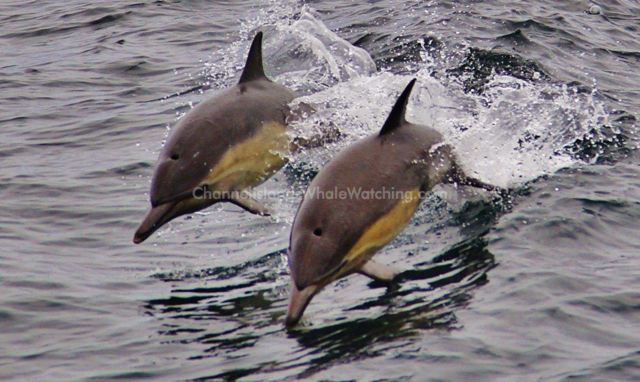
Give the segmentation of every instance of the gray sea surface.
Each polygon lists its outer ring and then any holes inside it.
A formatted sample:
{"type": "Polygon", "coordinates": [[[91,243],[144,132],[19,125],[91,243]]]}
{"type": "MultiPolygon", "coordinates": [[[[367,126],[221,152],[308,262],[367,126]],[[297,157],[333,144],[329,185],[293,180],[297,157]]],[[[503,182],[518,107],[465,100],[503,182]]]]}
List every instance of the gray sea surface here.
{"type": "Polygon", "coordinates": [[[3,1],[0,5],[0,381],[206,381],[210,380],[437,381],[640,381],[640,346],[640,4],[637,0],[579,1],[289,1],[206,1],[202,0],[108,1],[3,1]],[[419,79],[409,107],[409,119],[438,129],[455,148],[466,170],[483,180],[512,190],[506,197],[441,186],[428,196],[407,229],[377,255],[376,260],[402,270],[397,283],[387,288],[355,274],[329,286],[311,303],[299,328],[284,329],[289,283],[286,255],[291,223],[304,189],[323,164],[348,144],[379,129],[400,90],[413,76],[419,79]],[[333,126],[342,132],[342,140],[292,156],[288,165],[255,191],[277,213],[269,219],[249,214],[230,204],[219,204],[191,216],[176,219],[139,246],[132,243],[132,236],[148,207],[148,192],[154,162],[170,127],[193,105],[237,81],[251,39],[258,29],[265,33],[265,64],[268,75],[297,92],[299,102],[311,104],[317,112],[294,124],[293,131],[304,136],[333,126]]]}

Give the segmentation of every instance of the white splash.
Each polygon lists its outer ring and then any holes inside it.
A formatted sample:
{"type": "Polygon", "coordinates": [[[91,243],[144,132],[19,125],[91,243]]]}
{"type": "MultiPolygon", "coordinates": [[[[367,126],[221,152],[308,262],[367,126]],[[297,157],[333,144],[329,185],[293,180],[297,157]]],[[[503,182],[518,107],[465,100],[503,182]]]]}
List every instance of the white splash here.
{"type": "Polygon", "coordinates": [[[216,88],[230,85],[243,68],[247,49],[254,35],[260,30],[264,32],[263,51],[266,72],[274,80],[300,93],[308,94],[330,86],[338,82],[345,81],[358,76],[374,74],[376,70],[375,63],[366,51],[351,44],[334,33],[321,21],[312,8],[305,6],[299,9],[296,2],[274,2],[269,7],[265,7],[253,18],[244,21],[240,29],[241,38],[212,53],[211,57],[205,65],[205,74],[216,88]]]}
{"type": "Polygon", "coordinates": [[[413,76],[397,75],[387,72],[377,72],[374,61],[367,52],[350,44],[328,28],[309,6],[298,7],[297,2],[276,2],[253,18],[243,21],[241,31],[242,38],[214,55],[222,60],[213,60],[206,66],[218,81],[236,77],[244,63],[244,55],[253,34],[259,29],[265,32],[264,48],[267,71],[274,79],[304,95],[291,104],[295,112],[303,102],[316,110],[292,125],[292,135],[308,138],[320,135],[328,129],[338,128],[342,135],[341,140],[317,149],[304,151],[291,159],[295,163],[304,163],[318,169],[338,151],[347,145],[379,129],[400,92],[412,77],[418,78],[408,109],[408,120],[433,127],[442,133],[448,143],[452,144],[466,172],[487,182],[504,187],[513,186],[575,164],[576,160],[566,152],[565,147],[607,122],[607,111],[592,93],[581,93],[564,85],[540,81],[530,82],[503,75],[493,75],[481,95],[464,93],[461,86],[452,80],[446,87],[442,81],[431,76],[434,64],[427,60],[419,64],[420,70],[413,76]]]}
{"type": "MultiPolygon", "coordinates": [[[[447,87],[424,71],[415,74],[418,79],[408,106],[408,121],[432,127],[444,135],[446,141],[453,145],[463,167],[467,173],[492,184],[504,187],[514,186],[572,165],[577,162],[564,148],[594,129],[606,123],[607,115],[604,104],[596,100],[592,93],[580,93],[564,85],[548,83],[532,83],[507,76],[493,76],[482,95],[465,94],[460,87],[447,87]]],[[[368,77],[358,77],[320,92],[297,99],[292,105],[294,109],[301,103],[313,105],[317,113],[293,126],[294,134],[307,137],[317,134],[330,123],[339,129],[344,136],[342,141],[322,148],[322,152],[303,153],[295,159],[320,166],[340,149],[358,139],[376,132],[382,125],[397,96],[412,77],[382,72],[368,77]]]]}
{"type": "Polygon", "coordinates": [[[557,84],[538,82],[533,83],[507,76],[496,75],[488,83],[482,95],[465,94],[459,89],[448,89],[445,94],[440,90],[432,93],[441,97],[436,102],[419,97],[419,106],[414,108],[416,120],[420,122],[429,122],[445,135],[447,141],[453,145],[463,166],[468,173],[495,185],[504,187],[513,186],[575,164],[576,160],[566,152],[565,147],[607,121],[607,113],[603,104],[595,99],[593,93],[578,93],[576,89],[557,84]],[[446,106],[442,103],[443,93],[449,98],[446,106]]]}
{"type": "Polygon", "coordinates": [[[276,75],[277,81],[306,94],[361,76],[368,76],[376,73],[376,67],[374,61],[366,51],[351,44],[334,33],[323,24],[311,8],[303,6],[298,20],[289,25],[278,24],[271,34],[265,50],[270,52],[268,58],[282,72],[276,75]]]}

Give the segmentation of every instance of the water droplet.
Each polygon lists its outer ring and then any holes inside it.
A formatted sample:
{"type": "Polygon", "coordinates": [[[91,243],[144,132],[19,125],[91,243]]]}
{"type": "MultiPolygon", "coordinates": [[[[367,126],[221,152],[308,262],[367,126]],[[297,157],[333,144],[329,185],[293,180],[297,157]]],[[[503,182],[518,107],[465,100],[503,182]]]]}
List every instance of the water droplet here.
{"type": "Polygon", "coordinates": [[[595,5],[592,5],[588,8],[587,13],[593,15],[598,15],[602,14],[602,10],[600,6],[593,4],[595,5]]]}

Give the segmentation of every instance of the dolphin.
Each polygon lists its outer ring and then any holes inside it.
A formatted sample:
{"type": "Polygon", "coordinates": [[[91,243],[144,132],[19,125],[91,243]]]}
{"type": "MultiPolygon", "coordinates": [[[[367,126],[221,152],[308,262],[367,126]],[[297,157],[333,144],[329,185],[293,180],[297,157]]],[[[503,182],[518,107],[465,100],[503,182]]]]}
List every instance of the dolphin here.
{"type": "Polygon", "coordinates": [[[294,97],[292,92],[267,78],[264,72],[262,58],[262,32],[258,32],[252,42],[245,65],[238,84],[218,92],[189,111],[178,123],[172,131],[157,160],[150,190],[151,207],[134,235],[133,243],[141,243],[164,224],[179,216],[199,211],[216,203],[225,201],[233,203],[254,214],[269,215],[267,208],[251,198],[246,191],[264,182],[286,163],[286,157],[292,147],[286,129],[287,105],[294,97]]]}
{"type": "Polygon", "coordinates": [[[467,176],[461,171],[451,147],[443,142],[443,136],[432,128],[408,122],[405,117],[407,102],[416,80],[412,79],[399,97],[379,133],[360,140],[337,154],[317,175],[310,184],[298,209],[292,227],[288,252],[288,262],[292,279],[286,326],[293,326],[299,321],[311,299],[324,287],[334,281],[354,273],[360,273],[379,281],[390,282],[397,274],[392,268],[372,261],[373,255],[396,237],[410,221],[426,192],[439,183],[453,183],[495,190],[492,186],[467,176]]]}

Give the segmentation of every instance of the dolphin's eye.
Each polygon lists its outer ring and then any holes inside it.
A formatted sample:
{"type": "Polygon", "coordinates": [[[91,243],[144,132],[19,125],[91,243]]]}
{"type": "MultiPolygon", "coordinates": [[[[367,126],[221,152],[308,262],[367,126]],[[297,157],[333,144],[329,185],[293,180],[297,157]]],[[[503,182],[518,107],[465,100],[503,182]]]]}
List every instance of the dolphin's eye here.
{"type": "Polygon", "coordinates": [[[322,229],[318,227],[319,228],[316,228],[313,232],[314,235],[317,236],[321,236],[322,234],[322,229]]]}
{"type": "Polygon", "coordinates": [[[175,153],[173,154],[172,154],[170,158],[173,160],[178,160],[180,158],[179,154],[175,153]]]}

